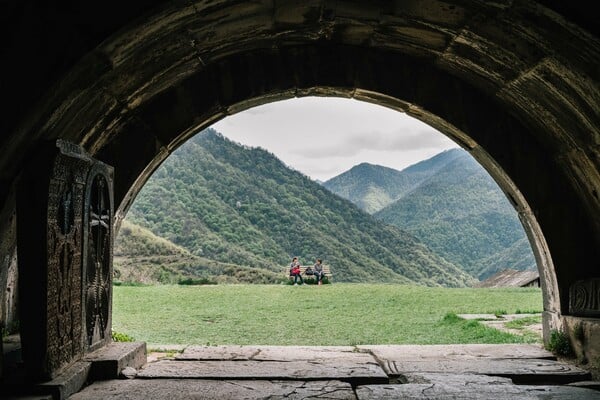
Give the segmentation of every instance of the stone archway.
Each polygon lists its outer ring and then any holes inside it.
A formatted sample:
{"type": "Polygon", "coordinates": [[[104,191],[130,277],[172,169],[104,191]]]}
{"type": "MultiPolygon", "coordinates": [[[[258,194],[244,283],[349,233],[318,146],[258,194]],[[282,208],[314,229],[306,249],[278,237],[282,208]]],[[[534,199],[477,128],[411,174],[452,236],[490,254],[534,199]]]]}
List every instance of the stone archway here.
{"type": "MultiPolygon", "coordinates": [[[[14,253],[14,183],[25,165],[35,165],[34,155],[39,142],[59,138],[80,144],[93,156],[115,168],[115,202],[122,214],[153,169],[193,132],[225,116],[254,105],[296,96],[315,95],[352,97],[398,109],[420,119],[458,141],[476,157],[498,181],[522,215],[546,283],[544,288],[546,332],[562,325],[561,316],[570,314],[570,290],[581,281],[597,279],[600,242],[600,180],[599,79],[600,41],[592,21],[585,17],[585,7],[562,7],[551,2],[530,1],[485,3],[475,1],[369,2],[315,0],[307,2],[262,2],[170,3],[152,7],[140,14],[132,7],[87,31],[56,9],[59,22],[69,21],[54,45],[59,55],[40,62],[40,69],[53,79],[31,92],[44,94],[39,101],[23,101],[27,109],[8,117],[6,138],[1,141],[4,157],[0,160],[2,241],[0,251],[5,261],[14,253]]],[[[31,34],[12,38],[9,54],[21,55],[29,37],[38,32],[34,26],[31,34]]],[[[586,314],[598,317],[600,310],[586,309],[586,314]]],[[[53,25],[42,17],[42,28],[53,25]]]]}

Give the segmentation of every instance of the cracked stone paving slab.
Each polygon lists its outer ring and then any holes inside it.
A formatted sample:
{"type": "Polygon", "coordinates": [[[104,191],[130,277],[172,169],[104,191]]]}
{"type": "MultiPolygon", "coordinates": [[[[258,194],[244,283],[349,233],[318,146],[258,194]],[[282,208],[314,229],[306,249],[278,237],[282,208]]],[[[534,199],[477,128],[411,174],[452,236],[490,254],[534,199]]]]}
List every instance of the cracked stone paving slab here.
{"type": "Polygon", "coordinates": [[[488,359],[463,361],[459,360],[441,360],[413,361],[386,361],[383,365],[384,370],[391,376],[396,376],[412,372],[431,372],[461,374],[480,374],[507,377],[511,378],[515,383],[550,383],[561,384],[590,379],[590,373],[570,364],[549,360],[538,360],[534,359],[524,360],[502,360],[498,359],[492,360],[488,359]]]}
{"type": "Polygon", "coordinates": [[[263,399],[287,399],[294,400],[309,399],[356,400],[355,395],[350,384],[338,381],[255,381],[172,379],[139,380],[114,380],[97,382],[71,397],[70,400],[113,400],[117,399],[128,400],[196,400],[263,399]]]}
{"type": "Polygon", "coordinates": [[[584,389],[565,386],[529,386],[507,385],[463,385],[453,384],[449,385],[443,384],[401,384],[399,385],[369,385],[357,387],[356,393],[359,400],[374,400],[399,399],[440,400],[453,399],[468,400],[473,399],[516,400],[552,399],[571,400],[600,400],[600,392],[589,389],[584,389]]]}
{"type": "Polygon", "coordinates": [[[446,384],[469,385],[513,385],[513,381],[509,378],[475,374],[462,374],[440,373],[428,373],[406,373],[402,375],[400,380],[402,383],[413,384],[435,384],[439,383],[446,384]]]}
{"type": "Polygon", "coordinates": [[[365,345],[357,346],[360,351],[367,351],[371,353],[380,360],[415,360],[449,358],[458,358],[466,360],[473,359],[489,358],[500,359],[525,359],[529,358],[538,359],[546,359],[555,360],[556,358],[552,353],[544,349],[540,345],[504,344],[468,344],[464,345],[375,345],[371,346],[365,345]]]}
{"type": "Polygon", "coordinates": [[[277,361],[182,361],[164,360],[149,364],[138,373],[137,377],[149,379],[160,378],[186,378],[209,379],[262,379],[277,380],[282,379],[315,380],[331,379],[338,380],[354,380],[359,382],[378,383],[387,383],[389,380],[387,375],[379,365],[371,359],[367,361],[331,359],[330,360],[294,361],[281,362],[277,361]]]}
{"type": "Polygon", "coordinates": [[[175,358],[179,360],[256,360],[267,361],[293,361],[323,359],[342,358],[365,359],[370,356],[356,352],[356,348],[351,346],[239,346],[233,346],[190,346],[175,358]]]}

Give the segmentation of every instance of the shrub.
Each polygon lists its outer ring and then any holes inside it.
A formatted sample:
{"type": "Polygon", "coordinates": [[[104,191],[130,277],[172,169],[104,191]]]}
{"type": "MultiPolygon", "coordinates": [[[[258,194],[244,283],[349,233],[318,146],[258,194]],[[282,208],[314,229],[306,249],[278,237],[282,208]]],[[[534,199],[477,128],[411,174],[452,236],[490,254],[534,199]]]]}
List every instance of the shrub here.
{"type": "Polygon", "coordinates": [[[443,318],[443,322],[448,323],[455,323],[459,321],[462,321],[463,319],[459,317],[458,316],[457,314],[452,312],[448,312],[443,318]]]}
{"type": "Polygon", "coordinates": [[[113,341],[116,342],[131,342],[135,341],[135,339],[129,335],[111,330],[111,336],[113,341]]]}
{"type": "Polygon", "coordinates": [[[132,281],[113,281],[113,286],[124,286],[139,287],[150,286],[150,285],[145,283],[132,281]]]}
{"type": "Polygon", "coordinates": [[[569,341],[567,334],[564,332],[556,330],[552,330],[550,338],[548,343],[545,348],[557,355],[568,357],[573,355],[573,350],[569,341]]]}
{"type": "Polygon", "coordinates": [[[201,278],[197,279],[191,278],[183,278],[178,281],[179,286],[180,285],[215,285],[218,283],[207,278],[201,278]]]}

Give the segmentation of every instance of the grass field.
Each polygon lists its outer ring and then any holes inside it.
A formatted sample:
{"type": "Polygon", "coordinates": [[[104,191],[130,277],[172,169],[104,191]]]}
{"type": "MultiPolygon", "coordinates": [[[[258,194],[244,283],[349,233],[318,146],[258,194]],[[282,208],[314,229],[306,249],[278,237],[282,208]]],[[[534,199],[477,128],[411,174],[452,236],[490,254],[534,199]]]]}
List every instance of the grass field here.
{"type": "Polygon", "coordinates": [[[138,287],[121,286],[114,287],[113,330],[153,344],[191,344],[214,345],[228,344],[249,345],[326,345],[492,343],[518,343],[536,341],[530,336],[515,336],[486,327],[476,321],[465,321],[453,315],[463,313],[501,313],[542,312],[542,292],[536,288],[492,289],[455,289],[377,284],[338,284],[314,286],[260,285],[229,285],[187,286],[165,285],[138,287]]]}

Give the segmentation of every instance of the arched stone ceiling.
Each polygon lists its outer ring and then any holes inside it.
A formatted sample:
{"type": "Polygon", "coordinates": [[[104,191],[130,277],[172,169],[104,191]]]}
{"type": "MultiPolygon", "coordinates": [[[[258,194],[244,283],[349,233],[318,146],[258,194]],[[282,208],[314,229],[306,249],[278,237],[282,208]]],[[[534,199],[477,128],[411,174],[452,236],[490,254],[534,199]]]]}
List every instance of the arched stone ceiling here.
{"type": "MultiPolygon", "coordinates": [[[[0,144],[5,155],[0,161],[0,180],[6,184],[0,194],[6,198],[8,188],[38,142],[59,137],[83,144],[89,152],[116,167],[116,202],[130,199],[155,166],[192,133],[216,120],[250,106],[289,97],[315,94],[348,96],[393,107],[426,121],[470,149],[500,182],[510,195],[508,180],[516,184],[543,231],[554,260],[560,293],[567,294],[570,283],[588,276],[598,263],[589,266],[587,259],[599,260],[600,236],[600,197],[600,92],[599,87],[600,43],[585,12],[553,2],[513,1],[324,1],[220,1],[172,1],[136,9],[149,3],[129,2],[120,15],[117,8],[101,23],[86,28],[70,23],[59,35],[60,57],[39,58],[39,70],[56,79],[44,83],[49,89],[31,91],[41,97],[28,99],[26,111],[19,110],[5,124],[8,133],[0,144]],[[583,21],[580,27],[571,18],[583,21]]],[[[16,32],[8,53],[23,54],[16,32]]],[[[54,10],[59,19],[76,20],[81,14],[71,16],[54,10]]],[[[567,310],[567,295],[563,295],[560,309],[567,310]]],[[[22,72],[33,77],[36,70],[30,66],[22,72]]],[[[519,199],[514,199],[518,209],[528,209],[519,199]]]]}

